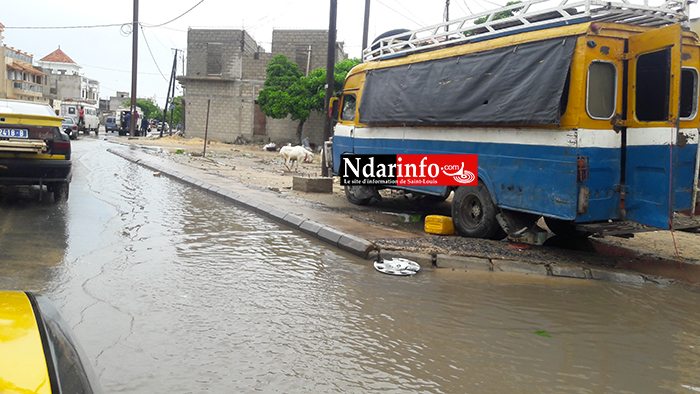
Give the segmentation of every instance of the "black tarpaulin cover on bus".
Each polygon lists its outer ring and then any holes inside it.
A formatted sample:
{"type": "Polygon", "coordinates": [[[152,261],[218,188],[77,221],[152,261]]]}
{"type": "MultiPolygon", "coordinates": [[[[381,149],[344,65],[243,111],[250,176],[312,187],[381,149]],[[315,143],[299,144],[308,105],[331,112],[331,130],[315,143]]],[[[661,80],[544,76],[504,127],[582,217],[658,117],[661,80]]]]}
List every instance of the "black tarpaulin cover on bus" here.
{"type": "Polygon", "coordinates": [[[423,124],[427,125],[458,124],[558,124],[560,120],[560,103],[576,40],[574,36],[517,45],[468,55],[368,71],[359,109],[360,122],[367,124],[423,124]]]}

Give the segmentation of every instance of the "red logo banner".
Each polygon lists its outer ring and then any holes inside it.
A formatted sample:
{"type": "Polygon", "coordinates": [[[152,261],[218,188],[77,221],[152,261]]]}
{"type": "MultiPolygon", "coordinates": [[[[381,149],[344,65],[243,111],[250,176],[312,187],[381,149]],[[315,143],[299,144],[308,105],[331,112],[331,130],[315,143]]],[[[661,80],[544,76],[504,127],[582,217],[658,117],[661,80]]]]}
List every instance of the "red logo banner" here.
{"type": "Polygon", "coordinates": [[[465,186],[463,185],[476,186],[478,183],[478,160],[477,155],[461,154],[447,154],[423,155],[410,154],[406,155],[397,155],[397,182],[396,184],[400,186],[465,186]]]}

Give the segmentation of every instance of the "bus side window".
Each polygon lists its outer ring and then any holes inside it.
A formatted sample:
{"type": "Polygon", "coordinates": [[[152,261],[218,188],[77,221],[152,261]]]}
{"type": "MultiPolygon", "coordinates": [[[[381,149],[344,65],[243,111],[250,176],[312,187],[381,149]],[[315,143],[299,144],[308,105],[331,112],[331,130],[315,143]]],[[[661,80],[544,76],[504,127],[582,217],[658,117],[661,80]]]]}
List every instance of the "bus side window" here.
{"type": "Polygon", "coordinates": [[[693,68],[683,67],[681,74],[681,86],[680,109],[680,118],[683,120],[693,120],[697,114],[698,104],[698,71],[693,68]]]}
{"type": "Polygon", "coordinates": [[[614,64],[608,62],[598,61],[594,61],[589,65],[587,83],[587,95],[586,108],[590,117],[594,119],[610,119],[615,112],[616,106],[617,74],[617,70],[614,64]]]}
{"type": "Polygon", "coordinates": [[[341,115],[341,120],[346,121],[355,121],[356,97],[353,95],[344,95],[343,98],[342,108],[341,115]]]}

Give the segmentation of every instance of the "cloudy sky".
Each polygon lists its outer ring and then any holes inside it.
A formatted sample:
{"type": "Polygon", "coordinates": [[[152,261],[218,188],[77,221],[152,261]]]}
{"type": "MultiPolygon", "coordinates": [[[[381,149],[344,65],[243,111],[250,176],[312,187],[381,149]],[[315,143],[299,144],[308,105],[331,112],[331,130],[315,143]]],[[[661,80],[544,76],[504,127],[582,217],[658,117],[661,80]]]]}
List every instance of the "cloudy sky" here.
{"type": "MultiPolygon", "coordinates": [[[[3,1],[0,22],[6,26],[4,43],[34,55],[35,62],[60,47],[69,56],[80,65],[85,76],[101,82],[101,98],[107,98],[117,91],[131,91],[131,57],[132,37],[130,33],[133,16],[133,0],[73,0],[66,2],[51,0],[3,1]],[[47,29],[43,27],[64,27],[47,29]]],[[[166,95],[175,49],[186,50],[188,28],[245,28],[269,52],[273,29],[328,29],[329,0],[139,0],[139,17],[142,27],[139,32],[138,97],[152,97],[162,104],[166,95]]],[[[388,30],[399,28],[411,29],[433,25],[442,21],[446,0],[371,0],[371,9],[369,35],[370,39],[388,30]]],[[[360,57],[365,0],[338,0],[338,40],[345,42],[346,51],[352,57],[360,57]]],[[[508,0],[450,0],[450,19],[483,12],[504,4],[508,0]]],[[[184,57],[178,60],[178,75],[182,74],[184,57]]],[[[694,4],[690,14],[696,16],[698,6],[694,4]]]]}

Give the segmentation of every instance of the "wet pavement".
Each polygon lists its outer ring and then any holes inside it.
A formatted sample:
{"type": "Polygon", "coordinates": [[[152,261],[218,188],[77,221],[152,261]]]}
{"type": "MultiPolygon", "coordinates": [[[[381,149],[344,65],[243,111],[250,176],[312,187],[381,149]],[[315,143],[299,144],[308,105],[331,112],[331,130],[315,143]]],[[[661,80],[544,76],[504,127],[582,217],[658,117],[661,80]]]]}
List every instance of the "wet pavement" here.
{"type": "Polygon", "coordinates": [[[371,263],[244,209],[212,194],[173,180],[107,152],[113,145],[86,137],[74,143],[74,174],[69,202],[55,206],[48,198],[38,202],[38,191],[32,188],[0,189],[0,288],[39,290],[57,304],[93,362],[107,393],[270,392],[373,392],[484,393],[527,392],[686,393],[700,390],[700,295],[675,286],[613,283],[499,272],[427,269],[412,277],[394,277],[375,272],[371,263]]]}

